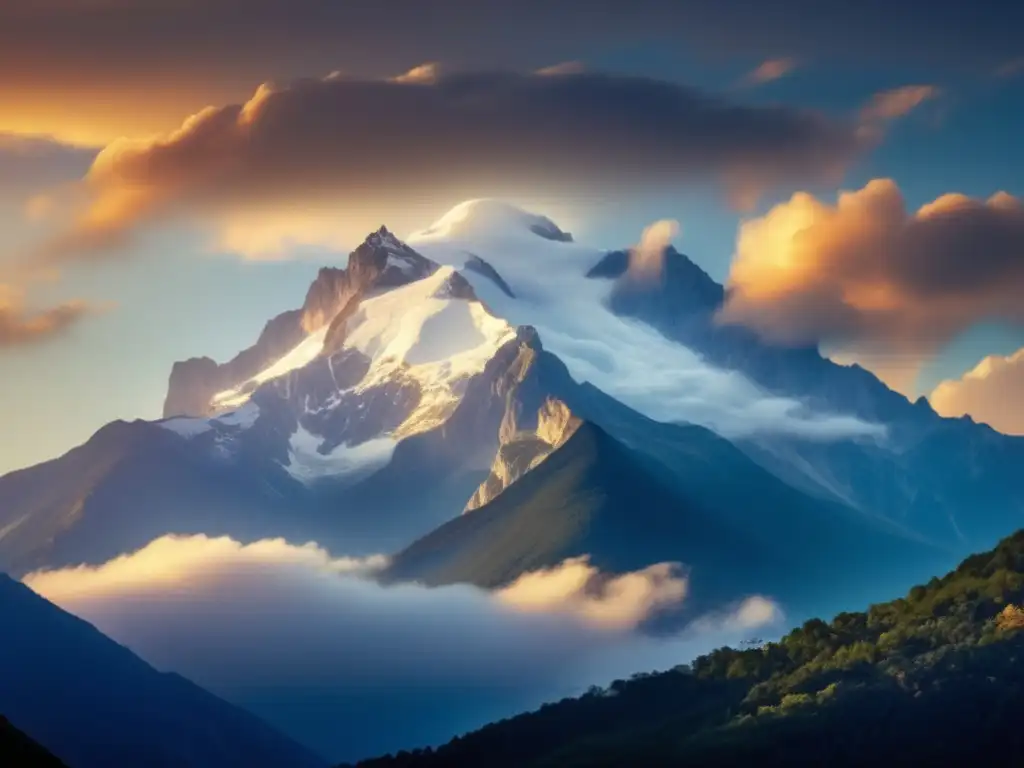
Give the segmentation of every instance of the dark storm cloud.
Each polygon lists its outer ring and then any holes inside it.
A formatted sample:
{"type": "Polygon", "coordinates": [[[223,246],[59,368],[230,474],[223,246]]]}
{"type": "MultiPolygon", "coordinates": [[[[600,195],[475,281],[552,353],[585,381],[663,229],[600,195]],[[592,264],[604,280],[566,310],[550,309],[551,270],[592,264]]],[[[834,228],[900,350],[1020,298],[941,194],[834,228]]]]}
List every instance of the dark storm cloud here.
{"type": "Polygon", "coordinates": [[[30,62],[54,74],[76,77],[105,73],[127,80],[144,70],[156,71],[171,61],[194,72],[212,66],[215,79],[248,70],[250,77],[286,76],[338,66],[375,75],[435,58],[462,67],[535,67],[602,52],[610,47],[647,41],[755,56],[847,56],[861,61],[878,59],[992,69],[1024,53],[1020,30],[1024,20],[1024,6],[1011,0],[934,0],[926,4],[885,0],[786,0],[757,4],[744,0],[524,0],[489,2],[474,0],[376,0],[370,3],[335,0],[91,0],[41,0],[6,4],[0,12],[0,70],[30,62]]]}
{"type": "Polygon", "coordinates": [[[246,104],[208,109],[188,119],[177,132],[149,141],[115,141],[97,157],[86,182],[93,199],[76,228],[49,250],[57,257],[112,248],[139,223],[177,213],[213,216],[253,206],[276,206],[276,213],[329,198],[339,206],[386,199],[393,208],[414,199],[448,193],[463,197],[523,194],[542,188],[546,194],[608,199],[649,189],[672,188],[712,176],[746,199],[770,185],[833,179],[865,146],[856,124],[793,108],[742,106],[681,85],[643,78],[572,72],[565,74],[460,74],[434,79],[428,67],[406,80],[356,80],[339,76],[298,81],[287,87],[261,87],[246,104]]]}

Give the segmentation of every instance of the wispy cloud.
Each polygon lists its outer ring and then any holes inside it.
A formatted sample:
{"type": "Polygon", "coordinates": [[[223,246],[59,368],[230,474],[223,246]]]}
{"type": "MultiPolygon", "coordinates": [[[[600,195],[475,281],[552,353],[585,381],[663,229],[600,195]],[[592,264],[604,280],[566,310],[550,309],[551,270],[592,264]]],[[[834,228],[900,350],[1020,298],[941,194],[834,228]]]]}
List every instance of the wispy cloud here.
{"type": "Polygon", "coordinates": [[[766,60],[742,78],[739,84],[747,86],[759,85],[778,80],[790,74],[796,69],[798,62],[794,57],[781,57],[766,60]]]}
{"type": "Polygon", "coordinates": [[[10,284],[0,283],[0,351],[42,343],[64,334],[86,316],[100,309],[82,300],[69,301],[55,306],[34,310],[26,306],[23,289],[10,284]]]}
{"type": "Polygon", "coordinates": [[[942,91],[934,85],[907,85],[878,93],[874,95],[868,104],[863,107],[860,114],[862,121],[869,122],[889,121],[903,117],[909,114],[925,102],[938,98],[942,91]]]}

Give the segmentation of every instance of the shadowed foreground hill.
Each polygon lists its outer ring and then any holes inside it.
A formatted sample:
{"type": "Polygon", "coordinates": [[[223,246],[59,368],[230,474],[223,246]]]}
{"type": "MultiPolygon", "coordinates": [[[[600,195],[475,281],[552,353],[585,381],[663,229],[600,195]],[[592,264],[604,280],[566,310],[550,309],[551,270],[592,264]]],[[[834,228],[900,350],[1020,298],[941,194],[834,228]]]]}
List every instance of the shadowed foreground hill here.
{"type": "MultiPolygon", "coordinates": [[[[75,768],[319,768],[327,762],[281,734],[251,714],[220,699],[177,675],[158,671],[84,621],[53,605],[25,586],[0,573],[0,616],[4,623],[0,638],[0,710],[15,726],[75,768]]],[[[21,767],[22,763],[5,761],[0,750],[0,767],[21,767]]]]}
{"type": "Polygon", "coordinates": [[[1023,530],[1001,542],[994,550],[968,558],[952,573],[911,589],[907,597],[870,607],[865,613],[841,613],[830,623],[812,619],[777,642],[746,650],[720,649],[697,659],[692,667],[636,677],[483,728],[436,749],[364,761],[360,768],[435,768],[474,765],[545,768],[708,765],[1016,765],[1024,754],[1024,731],[1019,727],[1024,695],[1024,539],[1023,530]]]}
{"type": "Polygon", "coordinates": [[[0,765],[22,768],[67,768],[67,766],[43,747],[11,725],[4,717],[0,715],[0,765]]]}

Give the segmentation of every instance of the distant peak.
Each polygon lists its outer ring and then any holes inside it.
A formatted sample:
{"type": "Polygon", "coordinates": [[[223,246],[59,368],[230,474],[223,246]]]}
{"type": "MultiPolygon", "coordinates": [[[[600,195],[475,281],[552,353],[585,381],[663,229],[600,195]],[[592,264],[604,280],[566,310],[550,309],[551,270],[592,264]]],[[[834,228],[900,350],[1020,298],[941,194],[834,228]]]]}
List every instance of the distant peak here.
{"type": "Polygon", "coordinates": [[[374,248],[383,248],[391,250],[404,250],[404,244],[383,224],[379,229],[369,234],[365,240],[365,244],[374,248]]]}
{"type": "Polygon", "coordinates": [[[572,236],[562,230],[550,218],[529,212],[513,204],[500,200],[483,198],[465,201],[456,205],[425,230],[416,233],[409,239],[428,239],[434,237],[454,237],[499,236],[531,234],[557,242],[572,242],[572,236]]]}

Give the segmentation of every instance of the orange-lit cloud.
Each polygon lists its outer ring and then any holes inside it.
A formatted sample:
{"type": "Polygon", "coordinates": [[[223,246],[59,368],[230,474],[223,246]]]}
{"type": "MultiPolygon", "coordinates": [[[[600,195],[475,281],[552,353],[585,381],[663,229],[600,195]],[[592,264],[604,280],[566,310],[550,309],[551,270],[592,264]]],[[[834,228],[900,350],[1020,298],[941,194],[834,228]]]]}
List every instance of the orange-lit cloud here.
{"type": "Polygon", "coordinates": [[[982,201],[955,194],[947,194],[910,213],[895,182],[879,178],[856,191],[840,193],[834,206],[803,192],[741,226],[729,277],[727,302],[720,315],[721,322],[747,324],[766,337],[784,343],[820,343],[864,361],[871,360],[879,372],[897,385],[906,386],[919,364],[962,330],[984,319],[1024,324],[1024,203],[1002,192],[982,201]]]}
{"type": "Polygon", "coordinates": [[[791,56],[766,60],[743,78],[742,83],[749,85],[758,85],[780,79],[791,73],[797,66],[797,60],[791,56]]]}
{"type": "Polygon", "coordinates": [[[622,629],[635,627],[659,609],[680,604],[687,594],[687,583],[678,564],[662,563],[634,572],[603,579],[597,568],[589,564],[587,557],[567,559],[556,567],[524,574],[507,587],[496,592],[497,599],[502,603],[527,612],[567,612],[599,626],[622,629]]]}
{"type": "Polygon", "coordinates": [[[1024,348],[1009,356],[992,355],[985,358],[973,369],[958,379],[945,380],[936,387],[929,397],[933,408],[942,415],[954,417],[968,414],[977,421],[983,422],[1007,434],[1024,435],[1024,355],[1024,348]]]}
{"type": "MultiPolygon", "coordinates": [[[[775,184],[831,176],[865,148],[853,125],[795,109],[739,106],[676,84],[641,78],[575,72],[560,75],[468,74],[441,76],[430,66],[401,79],[359,80],[345,76],[299,81],[287,87],[264,85],[244,104],[202,110],[173,132],[151,140],[117,140],[99,153],[83,185],[91,201],[78,215],[77,226],[50,241],[44,252],[54,260],[114,253],[139,226],[184,215],[216,227],[223,219],[256,208],[298,209],[296,238],[309,237],[310,211],[359,207],[376,200],[398,210],[442,197],[522,196],[542,187],[546,194],[592,199],[717,177],[751,191],[775,184]]],[[[287,239],[276,225],[275,241],[287,239]]]]}
{"type": "Polygon", "coordinates": [[[861,118],[864,122],[869,123],[894,120],[909,114],[922,104],[939,96],[941,92],[938,88],[932,85],[908,85],[881,92],[874,95],[868,104],[861,109],[861,118]]]}
{"type": "Polygon", "coordinates": [[[646,227],[637,246],[631,250],[628,271],[629,277],[635,280],[644,281],[658,278],[661,274],[665,250],[669,247],[679,231],[679,225],[677,221],[671,220],[660,220],[646,227]]]}
{"type": "Polygon", "coordinates": [[[580,74],[586,71],[586,67],[584,63],[580,61],[568,61],[544,67],[536,70],[536,74],[543,75],[553,75],[580,74]]]}
{"type": "Polygon", "coordinates": [[[80,320],[95,309],[83,301],[73,301],[39,310],[29,309],[25,304],[23,290],[12,285],[0,283],[0,350],[39,343],[59,336],[65,333],[80,320]]]}

